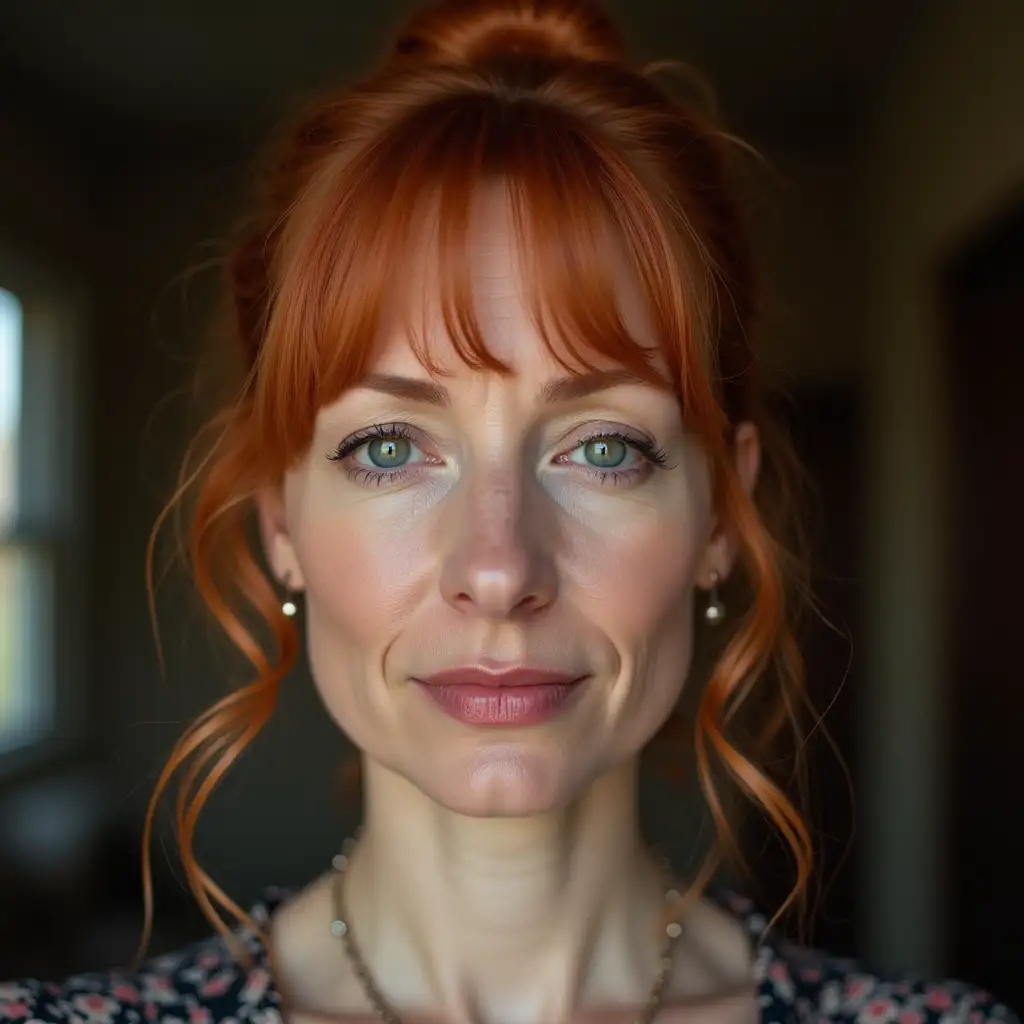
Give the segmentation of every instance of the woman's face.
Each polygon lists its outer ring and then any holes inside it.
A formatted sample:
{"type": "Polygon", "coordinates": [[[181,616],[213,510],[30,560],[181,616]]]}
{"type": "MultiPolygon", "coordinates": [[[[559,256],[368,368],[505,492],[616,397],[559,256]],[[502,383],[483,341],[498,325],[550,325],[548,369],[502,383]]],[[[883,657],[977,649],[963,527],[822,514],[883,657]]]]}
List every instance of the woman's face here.
{"type": "MultiPolygon", "coordinates": [[[[449,346],[438,310],[427,310],[432,355],[451,375],[432,380],[396,324],[386,326],[372,376],[319,413],[311,450],[284,482],[283,494],[264,497],[261,520],[273,570],[305,593],[308,646],[314,680],[329,712],[364,753],[451,809],[471,816],[532,814],[564,806],[604,771],[635,755],[665,720],[680,694],[691,661],[694,588],[728,571],[728,540],[715,532],[706,458],[684,429],[674,396],[614,372],[569,381],[530,323],[516,270],[515,241],[500,203],[492,203],[478,219],[472,241],[476,310],[489,349],[515,369],[511,378],[467,369],[449,346]]],[[[620,310],[633,336],[654,346],[636,283],[624,269],[617,284],[620,310]]],[[[756,470],[756,436],[748,437],[742,456],[748,476],[756,470]]]]}

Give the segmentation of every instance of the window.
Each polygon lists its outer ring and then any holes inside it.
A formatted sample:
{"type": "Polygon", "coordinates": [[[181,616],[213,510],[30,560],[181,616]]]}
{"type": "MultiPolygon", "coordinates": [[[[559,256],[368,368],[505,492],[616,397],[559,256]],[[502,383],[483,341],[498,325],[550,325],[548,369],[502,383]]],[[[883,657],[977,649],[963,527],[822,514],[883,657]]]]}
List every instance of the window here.
{"type": "Polygon", "coordinates": [[[22,527],[22,476],[28,469],[22,456],[23,320],[21,303],[14,294],[0,288],[0,541],[0,747],[0,752],[31,742],[47,730],[52,683],[44,663],[48,637],[44,622],[48,571],[45,554],[25,536],[22,527]]]}
{"type": "Polygon", "coordinates": [[[78,319],[75,302],[44,277],[19,265],[15,274],[0,253],[0,768],[81,737],[82,645],[82,507],[79,499],[78,386],[78,319]]]}

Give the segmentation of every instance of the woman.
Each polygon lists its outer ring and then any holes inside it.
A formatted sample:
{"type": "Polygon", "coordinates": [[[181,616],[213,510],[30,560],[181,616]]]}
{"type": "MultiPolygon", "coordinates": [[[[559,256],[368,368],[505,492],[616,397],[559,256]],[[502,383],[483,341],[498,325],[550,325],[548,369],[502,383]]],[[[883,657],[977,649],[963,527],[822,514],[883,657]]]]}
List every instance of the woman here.
{"type": "Polygon", "coordinates": [[[626,62],[616,31],[588,0],[452,0],[414,15],[382,67],[356,86],[323,99],[285,140],[229,264],[229,289],[246,373],[238,394],[216,421],[216,441],[198,476],[191,549],[199,591],[255,669],[255,681],[202,716],[176,748],[153,798],[184,768],[178,820],[184,863],[198,902],[225,937],[133,969],[49,986],[23,982],[0,988],[0,1017],[42,1020],[290,1020],[495,1022],[889,1020],[1011,1021],[1010,1011],[970,987],[871,978],[850,965],[781,943],[742,899],[706,891],[706,875],[674,884],[637,832],[638,756],[672,718],[685,688],[701,685],[693,743],[700,780],[727,850],[729,779],[775,823],[794,854],[797,901],[810,873],[810,837],[797,811],[754,759],[801,696],[785,552],[765,513],[774,476],[750,371],[754,288],[745,239],[725,175],[725,136],[626,62]],[[296,894],[275,893],[247,915],[203,873],[190,852],[196,818],[212,786],[268,719],[298,647],[293,618],[301,603],[312,673],[326,709],[362,752],[365,826],[326,874],[296,894]],[[687,682],[696,643],[716,626],[720,643],[708,680],[687,682]],[[724,607],[718,587],[735,573],[750,607],[724,607]],[[271,580],[258,564],[245,528],[255,510],[271,580]]]}

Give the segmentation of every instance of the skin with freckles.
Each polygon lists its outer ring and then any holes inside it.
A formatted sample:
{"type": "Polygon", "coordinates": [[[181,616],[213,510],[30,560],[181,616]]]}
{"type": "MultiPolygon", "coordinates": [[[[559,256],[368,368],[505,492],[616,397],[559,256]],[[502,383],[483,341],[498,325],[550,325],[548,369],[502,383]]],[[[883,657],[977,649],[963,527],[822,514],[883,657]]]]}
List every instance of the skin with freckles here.
{"type": "MultiPolygon", "coordinates": [[[[643,1004],[655,972],[662,882],[644,850],[636,825],[636,761],[679,698],[690,665],[696,591],[730,572],[733,542],[716,527],[707,459],[685,428],[676,396],[604,364],[574,382],[545,346],[529,316],[517,274],[516,244],[499,191],[482,197],[471,236],[476,314],[490,350],[514,369],[510,377],[466,368],[445,336],[439,311],[427,304],[430,356],[445,373],[431,376],[418,359],[398,317],[384,323],[372,376],[320,411],[309,453],[261,503],[261,526],[273,571],[303,593],[311,669],[324,706],[363,754],[366,795],[365,833],[346,879],[350,921],[378,985],[405,1018],[507,1022],[588,1019],[643,1004]],[[521,666],[558,672],[575,681],[570,697],[538,722],[479,725],[448,715],[417,681],[461,666],[521,666]]],[[[272,932],[283,985],[298,1006],[364,1019],[369,1007],[330,933],[331,879],[316,881],[281,912],[272,932]]],[[[671,987],[672,999],[706,1001],[710,1020],[745,1018],[751,1004],[714,1002],[743,988],[749,970],[748,949],[731,924],[703,903],[687,926],[671,987]]],[[[636,282],[624,271],[616,285],[624,322],[664,373],[636,282]]],[[[740,474],[751,487],[757,470],[757,433],[741,425],[736,446],[740,474]]],[[[408,283],[412,294],[430,295],[430,249],[425,245],[421,281],[408,283]]]]}

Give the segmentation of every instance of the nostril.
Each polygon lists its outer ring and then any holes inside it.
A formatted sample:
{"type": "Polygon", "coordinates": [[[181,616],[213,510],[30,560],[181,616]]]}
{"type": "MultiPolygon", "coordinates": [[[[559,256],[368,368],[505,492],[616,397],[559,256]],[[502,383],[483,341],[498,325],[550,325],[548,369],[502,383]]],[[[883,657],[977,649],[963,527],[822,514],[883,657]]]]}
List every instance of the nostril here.
{"type": "Polygon", "coordinates": [[[528,594],[519,602],[518,609],[525,611],[533,611],[538,609],[546,603],[542,600],[540,596],[536,594],[528,594]]]}

